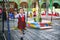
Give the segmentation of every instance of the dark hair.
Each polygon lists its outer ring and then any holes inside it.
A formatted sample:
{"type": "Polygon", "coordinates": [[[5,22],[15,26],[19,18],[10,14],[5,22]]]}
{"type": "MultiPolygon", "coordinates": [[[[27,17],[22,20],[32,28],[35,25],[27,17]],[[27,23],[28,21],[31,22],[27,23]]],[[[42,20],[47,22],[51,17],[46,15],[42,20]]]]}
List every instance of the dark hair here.
{"type": "Polygon", "coordinates": [[[21,8],[18,10],[23,9],[24,12],[24,10],[25,9],[21,8]]]}

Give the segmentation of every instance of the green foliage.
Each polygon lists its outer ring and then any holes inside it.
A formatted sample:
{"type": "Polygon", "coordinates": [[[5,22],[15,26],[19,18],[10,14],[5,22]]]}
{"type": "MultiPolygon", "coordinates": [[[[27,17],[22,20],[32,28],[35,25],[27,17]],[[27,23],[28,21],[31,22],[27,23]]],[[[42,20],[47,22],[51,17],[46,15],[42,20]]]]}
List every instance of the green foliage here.
{"type": "Polygon", "coordinates": [[[39,22],[43,21],[42,20],[41,16],[39,19],[39,22]]]}
{"type": "Polygon", "coordinates": [[[36,18],[34,18],[34,22],[36,22],[36,18]]]}

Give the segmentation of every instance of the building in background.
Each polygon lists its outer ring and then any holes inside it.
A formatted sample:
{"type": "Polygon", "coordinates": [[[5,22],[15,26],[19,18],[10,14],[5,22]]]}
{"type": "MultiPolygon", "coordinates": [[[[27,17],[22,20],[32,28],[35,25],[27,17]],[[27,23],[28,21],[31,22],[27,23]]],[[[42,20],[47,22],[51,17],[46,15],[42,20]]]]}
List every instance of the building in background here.
{"type": "MultiPolygon", "coordinates": [[[[13,11],[13,9],[17,8],[18,10],[20,7],[22,7],[26,9],[29,8],[30,5],[30,8],[35,8],[36,7],[36,2],[39,2],[39,0],[37,1],[36,0],[9,0],[9,5],[10,5],[10,11],[13,11]]],[[[53,5],[55,8],[60,8],[60,3],[59,2],[60,2],[60,0],[53,0],[53,5]]],[[[46,8],[46,2],[47,0],[41,0],[41,3],[42,5],[41,6],[42,8],[46,8]]],[[[1,7],[2,3],[4,1],[0,0],[0,8],[3,8],[1,7]]],[[[49,5],[51,4],[49,3],[49,5]]],[[[6,3],[5,3],[6,4],[6,3]]],[[[39,5],[39,4],[38,4],[39,5]]],[[[7,6],[7,5],[6,6],[7,6]]]]}

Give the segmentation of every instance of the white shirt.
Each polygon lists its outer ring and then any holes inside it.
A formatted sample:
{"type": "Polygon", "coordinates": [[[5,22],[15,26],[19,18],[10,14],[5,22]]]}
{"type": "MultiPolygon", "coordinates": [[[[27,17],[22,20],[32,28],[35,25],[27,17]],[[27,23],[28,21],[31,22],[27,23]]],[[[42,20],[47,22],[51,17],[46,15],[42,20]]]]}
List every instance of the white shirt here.
{"type": "MultiPolygon", "coordinates": [[[[19,15],[22,17],[22,16],[19,12],[19,14],[15,15],[15,19],[16,17],[18,19],[19,15]]],[[[22,14],[25,15],[25,23],[27,20],[26,14],[22,14]]]]}
{"type": "MultiPolygon", "coordinates": [[[[15,18],[18,18],[20,14],[21,17],[23,16],[21,15],[20,13],[16,15],[15,14],[15,18]]],[[[24,17],[25,14],[23,14],[24,17]]]]}

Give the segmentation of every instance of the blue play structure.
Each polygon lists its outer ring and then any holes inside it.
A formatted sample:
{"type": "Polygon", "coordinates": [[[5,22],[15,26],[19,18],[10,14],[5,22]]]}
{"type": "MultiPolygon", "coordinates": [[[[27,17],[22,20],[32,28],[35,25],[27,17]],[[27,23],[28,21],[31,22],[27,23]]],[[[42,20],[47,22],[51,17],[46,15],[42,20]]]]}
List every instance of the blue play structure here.
{"type": "Polygon", "coordinates": [[[29,22],[32,24],[37,25],[39,23],[37,22],[29,22]]]}
{"type": "Polygon", "coordinates": [[[27,22],[28,26],[29,27],[33,28],[37,28],[44,29],[51,28],[51,23],[45,22],[35,22],[29,21],[27,22]]]}
{"type": "Polygon", "coordinates": [[[40,26],[38,22],[28,22],[27,25],[28,23],[28,27],[36,28],[40,28],[40,26]]]}
{"type": "Polygon", "coordinates": [[[45,24],[45,26],[50,26],[47,24],[45,24]]]}

